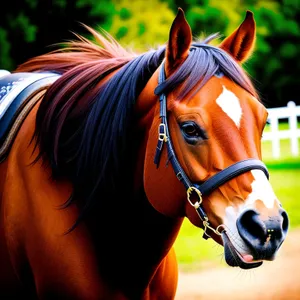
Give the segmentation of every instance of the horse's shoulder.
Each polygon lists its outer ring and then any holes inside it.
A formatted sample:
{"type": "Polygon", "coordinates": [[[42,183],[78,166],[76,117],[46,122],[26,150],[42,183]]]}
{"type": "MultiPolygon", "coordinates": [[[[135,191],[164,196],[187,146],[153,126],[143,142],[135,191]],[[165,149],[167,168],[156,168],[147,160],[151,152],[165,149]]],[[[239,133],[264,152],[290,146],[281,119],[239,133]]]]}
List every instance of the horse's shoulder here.
{"type": "Polygon", "coordinates": [[[110,292],[104,284],[97,268],[97,258],[87,229],[84,224],[80,224],[75,230],[68,234],[64,234],[74,223],[78,216],[78,209],[75,204],[62,210],[58,208],[70,197],[71,189],[69,182],[51,180],[49,167],[41,161],[31,164],[37,153],[34,150],[34,143],[30,143],[34,130],[36,113],[39,105],[38,103],[29,114],[19,130],[6,162],[7,166],[7,172],[3,198],[3,205],[5,212],[4,227],[8,247],[16,272],[20,271],[24,263],[30,266],[40,297],[49,293],[55,297],[65,295],[67,299],[94,299],[95,295],[100,296],[96,299],[108,299],[102,296],[110,292]]]}
{"type": "Polygon", "coordinates": [[[175,251],[173,246],[171,249],[162,261],[160,265],[150,283],[149,288],[149,293],[151,297],[148,299],[174,299],[175,297],[178,281],[178,269],[176,256],[175,251]]]}
{"type": "Polygon", "coordinates": [[[35,140],[32,138],[34,134],[36,114],[40,103],[37,103],[27,116],[20,128],[17,134],[7,159],[7,178],[5,188],[5,194],[9,196],[8,205],[13,207],[11,212],[18,214],[18,218],[24,229],[31,232],[40,231],[42,235],[57,231],[56,234],[63,233],[68,228],[65,226],[71,225],[76,218],[78,213],[76,207],[71,207],[64,210],[59,208],[68,198],[72,191],[70,183],[65,181],[54,181],[51,177],[51,170],[48,164],[40,159],[35,162],[34,161],[38,154],[39,149],[35,145],[35,140]]]}

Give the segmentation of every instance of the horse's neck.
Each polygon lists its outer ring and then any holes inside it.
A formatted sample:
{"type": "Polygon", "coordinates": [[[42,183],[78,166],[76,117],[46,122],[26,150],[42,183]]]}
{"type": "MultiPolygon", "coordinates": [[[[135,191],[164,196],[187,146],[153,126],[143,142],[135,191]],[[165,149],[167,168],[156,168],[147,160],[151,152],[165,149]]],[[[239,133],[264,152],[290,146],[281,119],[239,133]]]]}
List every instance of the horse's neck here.
{"type": "Polygon", "coordinates": [[[135,157],[136,164],[135,169],[134,186],[136,198],[135,205],[136,207],[131,210],[132,212],[136,211],[141,219],[141,225],[143,224],[145,232],[149,232],[149,237],[145,237],[145,239],[152,239],[151,247],[153,252],[157,251],[157,257],[160,258],[164,256],[171,248],[178,234],[182,221],[182,219],[169,218],[156,211],[148,200],[144,188],[144,166],[146,151],[148,140],[148,135],[154,116],[155,106],[157,103],[157,98],[153,93],[149,93],[156,85],[157,80],[154,76],[150,81],[141,95],[137,104],[139,108],[143,107],[140,111],[139,118],[137,121],[138,125],[137,127],[142,129],[135,135],[139,140],[139,145],[137,148],[137,154],[135,157]],[[146,101],[142,101],[142,99],[146,99],[146,101]]]}
{"type": "Polygon", "coordinates": [[[174,219],[168,218],[158,213],[151,205],[148,201],[142,189],[134,198],[128,198],[124,195],[120,205],[110,207],[110,211],[105,211],[105,216],[97,219],[97,226],[93,226],[94,244],[98,253],[99,265],[108,282],[117,283],[118,287],[134,298],[139,298],[139,294],[146,288],[158,269],[161,263],[170,250],[178,234],[183,219],[174,219]]]}
{"type": "MultiPolygon", "coordinates": [[[[150,280],[155,273],[160,264],[172,247],[177,236],[182,222],[181,218],[175,219],[164,216],[156,211],[149,202],[145,194],[143,183],[143,172],[146,146],[147,134],[142,133],[134,136],[140,137],[136,149],[132,149],[136,164],[135,169],[134,191],[130,196],[124,194],[122,199],[103,199],[106,207],[98,208],[106,213],[101,218],[97,217],[97,226],[93,226],[96,247],[101,254],[99,257],[104,257],[100,264],[105,266],[107,273],[111,275],[111,280],[120,276],[120,282],[123,282],[125,289],[130,289],[134,280],[139,287],[147,286],[150,280]],[[134,279],[126,273],[131,269],[131,274],[136,274],[134,279]],[[117,274],[113,271],[117,270],[117,274]]],[[[128,178],[132,177],[129,173],[128,178]]]]}

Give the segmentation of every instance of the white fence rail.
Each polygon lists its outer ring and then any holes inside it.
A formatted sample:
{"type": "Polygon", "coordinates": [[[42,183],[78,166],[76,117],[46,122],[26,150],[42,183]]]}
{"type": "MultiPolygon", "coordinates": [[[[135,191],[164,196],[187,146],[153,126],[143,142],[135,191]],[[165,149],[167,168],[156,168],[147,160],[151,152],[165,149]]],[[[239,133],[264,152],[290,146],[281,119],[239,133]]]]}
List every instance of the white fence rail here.
{"type": "Polygon", "coordinates": [[[298,138],[300,138],[300,129],[297,128],[297,117],[300,116],[300,106],[296,106],[294,102],[290,101],[287,105],[287,107],[283,107],[273,108],[268,109],[269,114],[268,119],[269,124],[270,122],[271,132],[264,132],[262,141],[272,141],[272,153],[274,158],[280,158],[280,139],[290,139],[291,149],[291,153],[294,157],[299,155],[298,138]],[[286,119],[287,117],[289,125],[289,130],[279,130],[279,119],[286,119]]]}

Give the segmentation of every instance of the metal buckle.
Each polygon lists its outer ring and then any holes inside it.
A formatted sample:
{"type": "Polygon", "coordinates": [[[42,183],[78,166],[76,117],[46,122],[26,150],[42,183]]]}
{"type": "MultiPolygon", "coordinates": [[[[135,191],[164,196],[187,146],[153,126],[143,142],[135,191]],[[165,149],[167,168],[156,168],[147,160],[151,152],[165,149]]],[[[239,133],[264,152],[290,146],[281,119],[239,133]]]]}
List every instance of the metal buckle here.
{"type": "Polygon", "coordinates": [[[199,207],[202,202],[202,193],[196,188],[192,186],[190,186],[187,190],[187,199],[192,206],[196,209],[199,207]],[[194,203],[192,203],[190,199],[190,196],[194,190],[198,196],[199,197],[199,201],[194,203]]]}
{"type": "Polygon", "coordinates": [[[158,131],[159,135],[158,140],[166,142],[168,141],[168,138],[166,134],[166,125],[163,123],[161,123],[158,128],[158,131]],[[162,127],[162,131],[161,133],[161,129],[162,127]]]}
{"type": "MultiPolygon", "coordinates": [[[[195,209],[199,208],[203,200],[202,197],[202,193],[196,188],[192,186],[190,186],[187,190],[187,199],[189,202],[195,209]],[[197,201],[194,203],[191,202],[190,195],[191,195],[193,191],[198,195],[199,199],[199,201],[197,201]]],[[[205,216],[203,222],[204,229],[204,233],[207,237],[211,238],[211,236],[207,233],[207,229],[211,230],[213,232],[217,235],[221,236],[223,231],[225,230],[225,225],[222,224],[217,226],[217,228],[215,229],[210,225],[209,220],[207,216],[205,216]],[[223,229],[221,232],[220,229],[223,228],[223,229]]]]}

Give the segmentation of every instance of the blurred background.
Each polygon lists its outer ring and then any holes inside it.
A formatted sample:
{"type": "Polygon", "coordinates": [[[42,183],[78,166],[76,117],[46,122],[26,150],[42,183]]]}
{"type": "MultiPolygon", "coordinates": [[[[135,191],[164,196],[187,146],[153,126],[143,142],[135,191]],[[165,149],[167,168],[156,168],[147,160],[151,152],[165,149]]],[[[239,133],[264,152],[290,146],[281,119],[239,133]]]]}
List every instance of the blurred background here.
{"type": "MultiPolygon", "coordinates": [[[[252,79],[267,109],[286,107],[289,101],[293,101],[296,105],[300,105],[300,0],[150,0],[146,1],[136,0],[9,0],[2,11],[0,21],[0,68],[12,71],[17,65],[34,56],[45,53],[56,48],[56,44],[75,38],[74,32],[89,38],[81,23],[88,25],[97,30],[103,28],[119,41],[123,46],[128,47],[139,53],[166,43],[171,25],[178,7],[182,7],[196,39],[218,31],[224,37],[231,33],[244,19],[246,10],[251,10],[254,14],[257,26],[257,41],[255,50],[250,60],[243,65],[252,79]]],[[[300,125],[297,107],[292,107],[285,116],[270,123],[265,130],[267,138],[263,140],[263,159],[270,171],[270,179],[277,195],[290,216],[290,233],[275,262],[268,263],[256,270],[243,271],[227,267],[223,258],[223,250],[212,241],[203,241],[201,231],[185,221],[175,244],[179,266],[179,283],[177,299],[203,299],[207,297],[211,299],[300,299],[300,272],[298,266],[300,259],[300,162],[299,149],[300,125]],[[288,115],[293,113],[294,121],[289,121],[288,115]]]]}
{"type": "Polygon", "coordinates": [[[299,102],[300,86],[298,81],[300,65],[300,30],[299,26],[300,14],[300,0],[165,0],[71,0],[11,0],[6,2],[6,7],[2,12],[0,20],[0,66],[9,70],[15,69],[16,65],[35,55],[43,53],[52,49],[51,45],[74,38],[72,31],[83,35],[87,33],[79,23],[83,23],[96,29],[101,27],[111,33],[122,45],[131,47],[137,52],[143,51],[166,42],[170,26],[179,6],[183,8],[196,38],[210,33],[219,32],[224,36],[228,35],[243,19],[247,9],[254,12],[257,25],[257,45],[255,53],[245,66],[246,69],[254,79],[264,101],[269,106],[285,106],[288,100],[299,102]]]}

